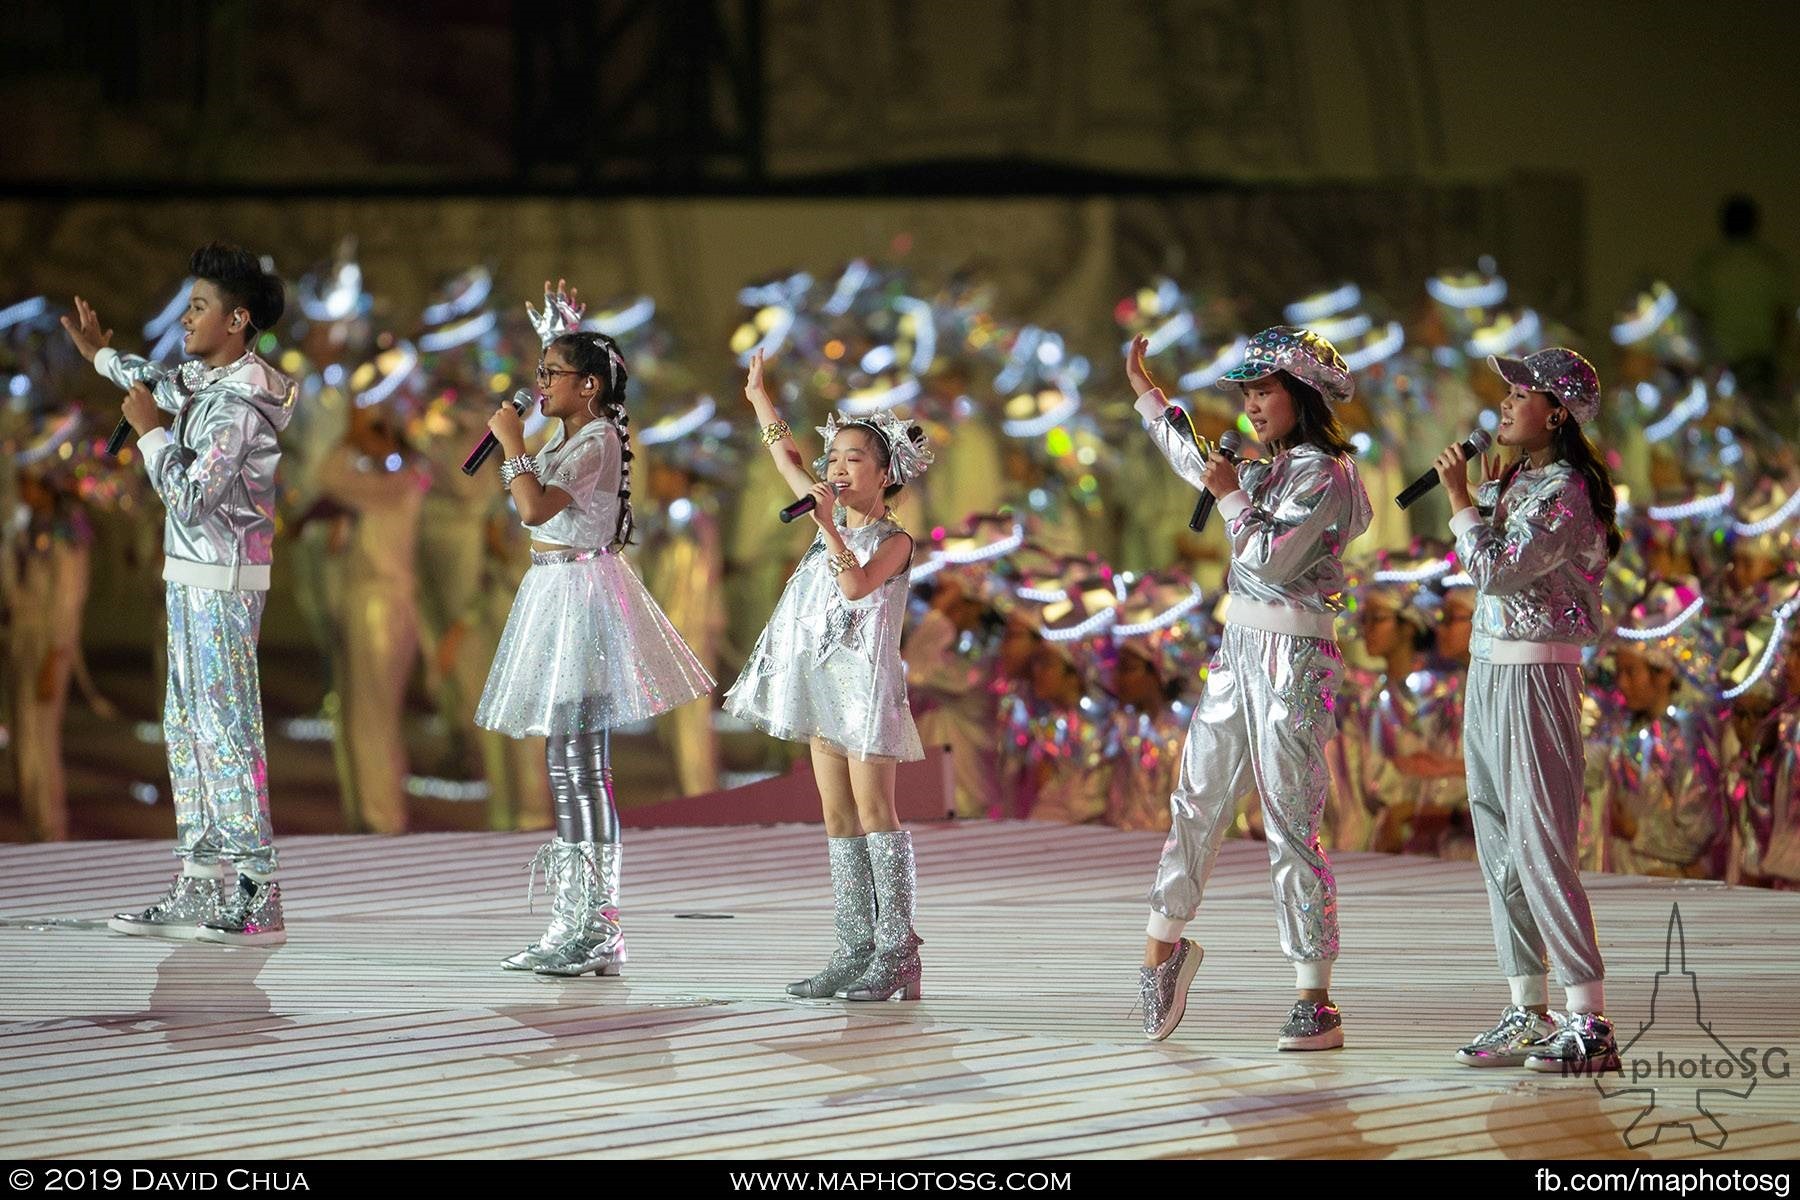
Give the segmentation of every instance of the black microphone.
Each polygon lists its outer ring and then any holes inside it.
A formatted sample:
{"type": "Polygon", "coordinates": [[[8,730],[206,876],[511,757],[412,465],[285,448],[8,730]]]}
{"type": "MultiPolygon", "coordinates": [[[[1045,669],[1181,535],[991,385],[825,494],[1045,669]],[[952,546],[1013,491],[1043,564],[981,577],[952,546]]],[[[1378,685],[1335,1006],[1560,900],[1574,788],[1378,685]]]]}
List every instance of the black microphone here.
{"type": "MultiPolygon", "coordinates": [[[[1203,531],[1217,503],[1217,499],[1211,491],[1203,489],[1190,520],[1190,529],[1197,533],[1203,531]]],[[[1229,462],[1235,464],[1239,461],[1237,455],[1242,443],[1242,436],[1235,428],[1222,433],[1218,446],[1218,452],[1229,462]]]]}
{"type": "MultiPolygon", "coordinates": [[[[1409,484],[1396,498],[1398,508],[1406,509],[1440,485],[1441,481],[1434,467],[1409,484]]],[[[1473,460],[1486,451],[1492,444],[1492,436],[1484,429],[1478,429],[1459,445],[1466,458],[1473,460]]]]}
{"type": "Polygon", "coordinates": [[[122,417],[107,441],[105,451],[108,456],[118,456],[132,430],[129,420],[122,417]]]}
{"type": "MultiPolygon", "coordinates": [[[[488,430],[467,457],[460,468],[465,475],[474,475],[499,444],[492,430],[488,430]]],[[[511,400],[515,412],[523,416],[531,401],[533,392],[528,388],[522,388],[515,392],[511,400]]]]}
{"type": "MultiPolygon", "coordinates": [[[[809,494],[782,509],[778,515],[782,523],[790,523],[800,517],[812,512],[816,507],[817,501],[813,495],[809,494]]],[[[834,494],[841,493],[841,485],[833,483],[828,485],[832,487],[834,494]]]]}

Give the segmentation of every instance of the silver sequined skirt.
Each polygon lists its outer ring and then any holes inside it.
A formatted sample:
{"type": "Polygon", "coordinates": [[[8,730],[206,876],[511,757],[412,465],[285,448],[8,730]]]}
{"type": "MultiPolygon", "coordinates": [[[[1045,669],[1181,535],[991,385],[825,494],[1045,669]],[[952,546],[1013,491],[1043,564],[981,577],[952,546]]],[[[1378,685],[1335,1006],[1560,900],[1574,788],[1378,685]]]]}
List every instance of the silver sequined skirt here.
{"type": "Polygon", "coordinates": [[[562,735],[589,732],[642,721],[710,693],[713,682],[624,558],[612,553],[572,551],[532,555],[534,564],[521,582],[475,715],[478,726],[515,737],[562,735]]]}

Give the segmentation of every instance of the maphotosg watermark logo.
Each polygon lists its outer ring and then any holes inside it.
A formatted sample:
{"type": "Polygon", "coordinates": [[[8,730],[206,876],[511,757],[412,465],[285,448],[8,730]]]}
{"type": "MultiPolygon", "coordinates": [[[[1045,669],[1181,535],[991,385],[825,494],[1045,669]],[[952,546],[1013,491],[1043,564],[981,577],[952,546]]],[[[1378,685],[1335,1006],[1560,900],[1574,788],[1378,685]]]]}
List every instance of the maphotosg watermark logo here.
{"type": "Polygon", "coordinates": [[[1696,1142],[1716,1150],[1724,1148],[1729,1136],[1719,1117],[1729,1099],[1748,1100],[1762,1080],[1787,1080],[1790,1073],[1789,1049],[1780,1045],[1729,1045],[1703,1015],[1698,978],[1687,966],[1685,935],[1678,904],[1673,906],[1668,927],[1664,968],[1655,977],[1648,1016],[1628,1043],[1620,1046],[1617,1066],[1596,1074],[1594,1083],[1605,1099],[1629,1098],[1643,1106],[1623,1133],[1627,1146],[1634,1149],[1660,1141],[1666,1131],[1684,1131],[1696,1142]]]}

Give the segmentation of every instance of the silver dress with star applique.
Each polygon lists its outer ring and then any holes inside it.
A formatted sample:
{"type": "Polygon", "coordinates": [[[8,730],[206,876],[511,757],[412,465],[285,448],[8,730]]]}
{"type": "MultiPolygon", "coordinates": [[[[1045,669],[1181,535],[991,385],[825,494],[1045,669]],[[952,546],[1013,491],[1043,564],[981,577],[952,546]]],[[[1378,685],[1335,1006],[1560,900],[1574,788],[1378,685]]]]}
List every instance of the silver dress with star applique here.
{"type": "MultiPolygon", "coordinates": [[[[859,601],[846,601],[832,573],[822,532],[807,550],[787,584],[738,681],[726,696],[725,711],[783,740],[807,742],[816,736],[854,759],[921,760],[923,751],[908,703],[900,649],[909,576],[905,568],[859,601]]],[[[866,564],[888,538],[905,533],[890,517],[859,528],[844,527],[842,507],[834,514],[840,535],[860,564],[866,564]]]]}

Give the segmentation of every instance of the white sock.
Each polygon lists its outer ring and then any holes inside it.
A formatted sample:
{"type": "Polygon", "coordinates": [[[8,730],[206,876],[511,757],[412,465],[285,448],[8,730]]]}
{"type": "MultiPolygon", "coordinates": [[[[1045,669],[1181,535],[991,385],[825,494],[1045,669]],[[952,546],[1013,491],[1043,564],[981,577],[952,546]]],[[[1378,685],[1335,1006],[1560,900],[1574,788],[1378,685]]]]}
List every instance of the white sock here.
{"type": "Polygon", "coordinates": [[[1546,975],[1537,975],[1508,976],[1512,1002],[1516,1006],[1528,1008],[1544,1008],[1548,1006],[1548,984],[1546,975]]]}
{"type": "Polygon", "coordinates": [[[1328,990],[1332,967],[1332,960],[1295,960],[1293,964],[1296,975],[1296,987],[1301,990],[1328,990]]]}
{"type": "Polygon", "coordinates": [[[1572,1014],[1578,1013],[1598,1015],[1604,1013],[1604,989],[1602,979],[1589,982],[1565,986],[1568,1011],[1572,1014]]]}
{"type": "Polygon", "coordinates": [[[218,862],[204,863],[183,859],[182,864],[182,874],[189,878],[223,879],[225,874],[224,864],[218,862]]]}

